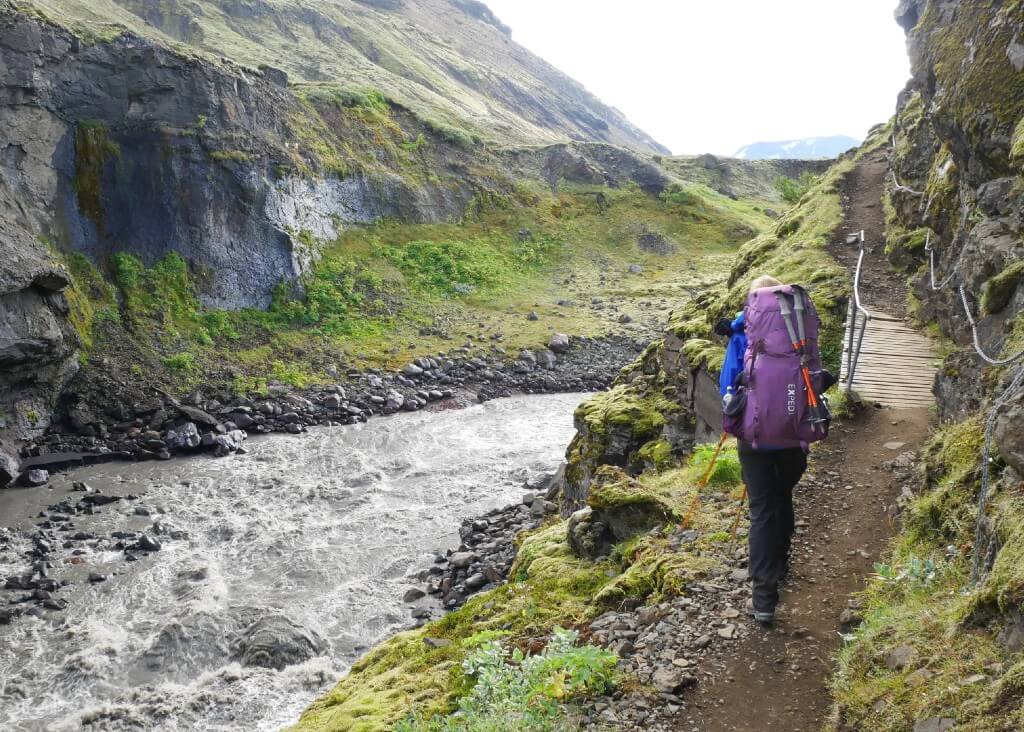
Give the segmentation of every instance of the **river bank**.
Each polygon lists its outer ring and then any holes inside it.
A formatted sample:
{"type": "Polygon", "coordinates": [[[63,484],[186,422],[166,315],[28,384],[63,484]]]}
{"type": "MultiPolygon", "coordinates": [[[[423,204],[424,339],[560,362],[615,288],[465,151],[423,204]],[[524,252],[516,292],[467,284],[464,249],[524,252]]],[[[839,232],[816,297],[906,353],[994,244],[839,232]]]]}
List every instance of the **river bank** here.
{"type": "Polygon", "coordinates": [[[590,392],[605,389],[617,373],[647,344],[645,339],[633,337],[574,338],[555,333],[544,348],[520,351],[513,359],[498,349],[486,357],[463,348],[413,360],[396,373],[375,369],[337,373],[337,383],[306,390],[270,383],[266,394],[245,395],[197,390],[182,400],[158,391],[140,402],[135,392],[112,383],[103,385],[107,406],[102,410],[76,406],[64,409],[64,418],[39,438],[26,443],[20,448],[21,473],[14,482],[22,486],[44,486],[51,471],[115,460],[169,460],[172,456],[211,452],[220,456],[239,451],[247,434],[299,433],[315,425],[329,426],[362,423],[374,416],[431,409],[443,410],[516,394],[590,392]]]}

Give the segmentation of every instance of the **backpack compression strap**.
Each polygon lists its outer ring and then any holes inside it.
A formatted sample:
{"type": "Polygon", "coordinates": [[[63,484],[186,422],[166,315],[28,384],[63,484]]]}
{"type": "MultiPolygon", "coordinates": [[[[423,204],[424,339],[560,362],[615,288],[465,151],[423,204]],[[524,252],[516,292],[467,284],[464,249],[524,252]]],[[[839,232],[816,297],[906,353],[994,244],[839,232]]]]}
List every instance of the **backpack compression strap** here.
{"type": "Polygon", "coordinates": [[[784,323],[794,351],[799,354],[801,375],[805,385],[809,410],[815,431],[821,430],[823,419],[806,362],[805,345],[806,341],[803,317],[805,310],[800,289],[794,289],[794,308],[797,313],[797,325],[801,338],[798,334],[791,321],[792,312],[786,294],[778,291],[774,293],[779,303],[781,316],[784,323]]]}

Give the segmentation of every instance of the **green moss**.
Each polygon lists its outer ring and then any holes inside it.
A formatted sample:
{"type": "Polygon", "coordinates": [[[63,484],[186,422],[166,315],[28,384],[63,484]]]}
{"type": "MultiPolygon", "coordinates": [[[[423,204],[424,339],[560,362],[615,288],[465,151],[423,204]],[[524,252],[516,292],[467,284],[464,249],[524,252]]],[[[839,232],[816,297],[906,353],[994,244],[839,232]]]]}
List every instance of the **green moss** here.
{"type": "Polygon", "coordinates": [[[598,437],[606,435],[610,427],[627,427],[636,438],[644,440],[657,436],[666,422],[665,414],[679,410],[679,404],[668,398],[657,394],[646,396],[630,385],[620,384],[605,392],[598,393],[581,404],[577,409],[575,415],[576,420],[583,423],[590,434],[598,437]]]}
{"type": "Polygon", "coordinates": [[[99,321],[119,321],[120,314],[117,304],[115,290],[95,267],[83,255],[76,253],[63,257],[71,278],[71,286],[64,291],[70,307],[69,319],[79,339],[83,353],[87,358],[94,345],[94,328],[99,321]]]}
{"type": "Polygon", "coordinates": [[[104,172],[109,161],[119,159],[120,155],[120,147],[113,141],[109,139],[109,129],[106,125],[96,122],[80,122],[76,129],[75,144],[75,158],[76,162],[74,183],[79,209],[84,215],[91,219],[98,228],[102,229],[104,217],[102,188],[104,172]]]}
{"type": "Polygon", "coordinates": [[[511,575],[515,581],[469,600],[465,606],[418,630],[398,634],[380,645],[355,664],[346,678],[305,712],[293,730],[363,730],[367,732],[385,729],[404,718],[414,706],[424,716],[451,711],[455,695],[465,690],[469,682],[459,666],[481,635],[499,632],[514,641],[548,634],[555,625],[584,622],[602,610],[591,599],[617,573],[611,562],[589,562],[573,557],[565,541],[565,524],[560,521],[523,539],[511,575]],[[452,640],[451,645],[435,649],[424,642],[425,637],[452,640]]]}
{"type": "Polygon", "coordinates": [[[654,470],[659,471],[666,469],[676,462],[671,443],[664,439],[652,440],[641,447],[637,453],[637,457],[642,460],[654,470]]]}
{"type": "Polygon", "coordinates": [[[1024,160],[1024,117],[1022,117],[1015,127],[1012,139],[1010,155],[1010,160],[1019,166],[1024,160]]]}
{"type": "Polygon", "coordinates": [[[1024,259],[1012,263],[997,275],[990,279],[984,284],[981,299],[981,307],[984,313],[993,314],[1002,311],[1009,303],[1024,276],[1024,259]]]}
{"type": "MultiPolygon", "coordinates": [[[[956,125],[971,143],[992,138],[995,125],[1005,134],[1011,133],[1019,121],[1024,95],[1024,78],[1012,65],[1006,49],[1015,39],[1018,26],[1016,19],[1020,7],[989,2],[966,5],[951,22],[938,5],[930,4],[925,7],[915,34],[922,40],[922,52],[914,55],[916,77],[923,78],[928,74],[934,78],[933,88],[942,89],[942,97],[932,114],[956,125]]],[[[1005,166],[1005,159],[998,161],[999,152],[990,149],[981,154],[988,154],[992,165],[1005,166]]],[[[976,150],[985,150],[985,145],[975,145],[976,150]]]]}
{"type": "Polygon", "coordinates": [[[216,150],[208,153],[209,158],[216,162],[229,162],[244,163],[251,162],[253,158],[252,154],[238,150],[216,150]]]}
{"type": "Polygon", "coordinates": [[[691,369],[705,367],[713,373],[719,372],[724,362],[726,348],[709,340],[691,338],[684,343],[683,352],[691,369]]]}

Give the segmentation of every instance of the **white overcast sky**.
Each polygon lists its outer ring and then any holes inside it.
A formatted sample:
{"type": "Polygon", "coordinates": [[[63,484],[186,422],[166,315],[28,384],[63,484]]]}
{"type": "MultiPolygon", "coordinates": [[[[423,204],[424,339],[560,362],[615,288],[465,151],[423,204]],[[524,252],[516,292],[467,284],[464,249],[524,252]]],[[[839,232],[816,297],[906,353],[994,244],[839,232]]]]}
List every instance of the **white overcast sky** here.
{"type": "Polygon", "coordinates": [[[677,154],[713,153],[727,155],[752,142],[841,134],[862,138],[873,123],[885,121],[895,110],[896,96],[910,75],[902,31],[892,18],[898,0],[698,0],[485,0],[498,17],[512,28],[514,39],[582,83],[605,102],[618,108],[633,122],[677,154]]]}

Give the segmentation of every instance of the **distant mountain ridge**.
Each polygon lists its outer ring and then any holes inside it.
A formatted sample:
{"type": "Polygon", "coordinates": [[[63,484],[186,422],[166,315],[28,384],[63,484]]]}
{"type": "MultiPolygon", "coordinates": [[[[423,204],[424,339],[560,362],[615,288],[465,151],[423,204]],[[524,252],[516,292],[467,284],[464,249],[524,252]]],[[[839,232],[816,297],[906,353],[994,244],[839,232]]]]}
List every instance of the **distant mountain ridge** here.
{"type": "Polygon", "coordinates": [[[846,151],[859,145],[861,140],[845,135],[815,137],[778,141],[758,142],[739,148],[733,157],[749,160],[776,159],[813,159],[834,158],[846,151]]]}

